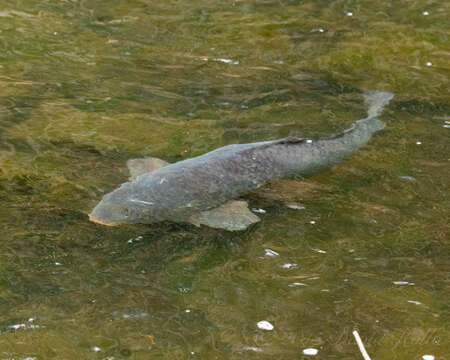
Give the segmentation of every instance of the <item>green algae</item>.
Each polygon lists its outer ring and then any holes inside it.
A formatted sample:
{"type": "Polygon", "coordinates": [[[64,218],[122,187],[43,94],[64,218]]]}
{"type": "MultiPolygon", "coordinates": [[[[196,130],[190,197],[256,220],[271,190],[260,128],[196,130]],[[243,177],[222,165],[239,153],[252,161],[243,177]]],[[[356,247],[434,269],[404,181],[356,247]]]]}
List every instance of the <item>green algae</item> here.
{"type": "Polygon", "coordinates": [[[0,8],[0,190],[2,234],[0,265],[0,342],[4,358],[93,359],[203,358],[232,359],[300,358],[303,347],[317,347],[321,356],[332,358],[359,358],[351,331],[357,328],[372,358],[409,359],[428,353],[443,360],[449,351],[448,272],[449,200],[448,129],[442,126],[449,120],[447,3],[440,1],[425,2],[318,1],[182,2],[114,1],[23,1],[0,8]],[[108,228],[88,222],[87,214],[103,195],[127,180],[126,159],[154,155],[175,162],[231,143],[267,140],[288,136],[325,136],[340,131],[365,114],[361,91],[380,88],[397,94],[382,116],[387,125],[364,149],[329,171],[308,180],[311,185],[306,192],[286,183],[246,197],[252,208],[265,208],[261,222],[243,233],[234,234],[181,224],[108,228]],[[272,322],[276,329],[266,332],[255,326],[260,319],[272,322]],[[284,204],[290,201],[306,207],[302,210],[288,209],[284,204]],[[270,259],[264,249],[272,249],[281,255],[270,259]],[[415,285],[395,285],[393,281],[405,281],[415,285]],[[283,269],[287,262],[298,266],[283,269]]]}

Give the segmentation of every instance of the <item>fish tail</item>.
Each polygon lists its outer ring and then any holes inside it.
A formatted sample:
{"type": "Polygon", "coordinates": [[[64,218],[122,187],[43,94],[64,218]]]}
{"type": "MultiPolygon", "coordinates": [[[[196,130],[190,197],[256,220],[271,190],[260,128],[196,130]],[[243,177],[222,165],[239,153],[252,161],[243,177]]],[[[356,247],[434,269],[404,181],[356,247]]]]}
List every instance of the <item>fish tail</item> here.
{"type": "Polygon", "coordinates": [[[365,98],[365,102],[368,107],[368,119],[377,117],[382,113],[384,106],[386,106],[394,96],[394,93],[383,91],[374,90],[370,91],[366,91],[364,94],[365,98]]]}

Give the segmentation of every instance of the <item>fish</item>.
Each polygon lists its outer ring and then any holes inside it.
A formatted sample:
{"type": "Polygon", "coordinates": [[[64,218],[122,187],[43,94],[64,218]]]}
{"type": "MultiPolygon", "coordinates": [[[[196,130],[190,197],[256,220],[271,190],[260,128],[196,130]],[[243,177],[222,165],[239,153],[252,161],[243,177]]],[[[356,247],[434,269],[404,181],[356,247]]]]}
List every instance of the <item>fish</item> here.
{"type": "Polygon", "coordinates": [[[232,231],[245,229],[252,224],[257,222],[261,219],[250,211],[246,202],[236,199],[263,186],[269,182],[285,178],[304,178],[315,174],[340,162],[368,143],[374,133],[384,128],[384,123],[378,118],[384,108],[395,95],[385,91],[368,91],[363,94],[368,108],[367,117],[356,121],[347,129],[340,133],[326,138],[314,139],[291,137],[270,141],[228,145],[196,157],[191,158],[171,164],[157,158],[138,159],[128,160],[128,166],[132,174],[132,178],[113,191],[105,195],[89,215],[90,220],[97,223],[111,226],[126,223],[137,223],[150,224],[165,221],[191,223],[198,226],[203,225],[232,231]]]}

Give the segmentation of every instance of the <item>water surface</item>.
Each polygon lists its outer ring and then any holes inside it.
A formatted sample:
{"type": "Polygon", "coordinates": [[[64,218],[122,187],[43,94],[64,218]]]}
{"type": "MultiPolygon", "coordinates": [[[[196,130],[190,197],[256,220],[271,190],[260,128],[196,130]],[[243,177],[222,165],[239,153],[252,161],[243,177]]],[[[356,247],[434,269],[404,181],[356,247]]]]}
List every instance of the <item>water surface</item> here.
{"type": "Polygon", "coordinates": [[[445,360],[450,352],[449,303],[449,144],[450,124],[448,4],[444,1],[373,2],[369,1],[251,1],[46,0],[22,0],[0,6],[0,214],[0,359],[313,359],[301,352],[306,348],[318,349],[317,359],[361,359],[351,331],[357,329],[373,359],[420,359],[426,354],[445,360]],[[325,136],[341,130],[365,115],[361,91],[380,88],[397,94],[382,116],[387,125],[364,149],[329,171],[301,182],[283,181],[246,197],[252,208],[265,210],[261,222],[244,232],[232,233],[180,224],[139,225],[110,228],[88,222],[87,214],[103,195],[127,180],[126,159],[153,155],[172,162],[195,156],[227,144],[276,139],[285,136],[325,136]],[[258,329],[259,321],[270,321],[274,330],[258,329]]]}

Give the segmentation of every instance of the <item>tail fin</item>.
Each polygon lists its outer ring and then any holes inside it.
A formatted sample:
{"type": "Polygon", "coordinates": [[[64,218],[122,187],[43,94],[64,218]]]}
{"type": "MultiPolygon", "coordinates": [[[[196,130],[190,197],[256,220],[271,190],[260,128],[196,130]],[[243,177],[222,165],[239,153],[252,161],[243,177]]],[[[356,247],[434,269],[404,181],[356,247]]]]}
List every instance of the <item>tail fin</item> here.
{"type": "Polygon", "coordinates": [[[394,94],[389,92],[376,90],[374,91],[369,91],[365,92],[365,102],[368,107],[368,118],[373,118],[378,116],[382,113],[384,106],[386,106],[394,96],[394,94]]]}

